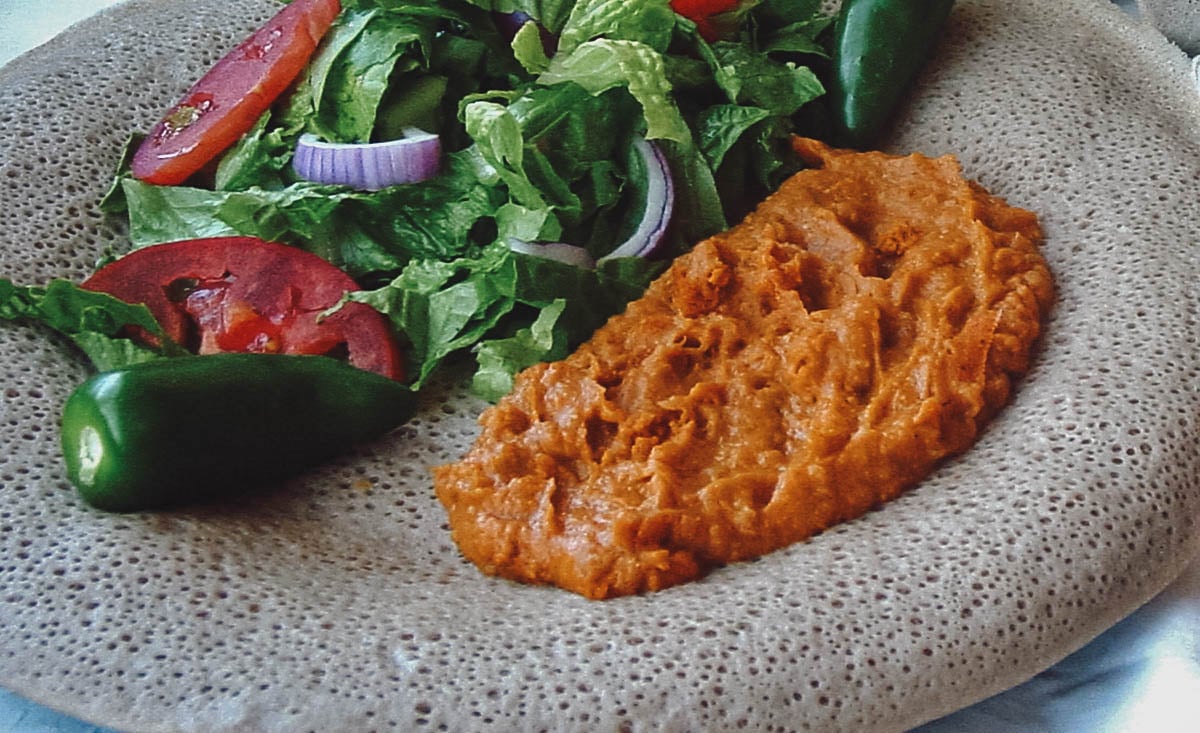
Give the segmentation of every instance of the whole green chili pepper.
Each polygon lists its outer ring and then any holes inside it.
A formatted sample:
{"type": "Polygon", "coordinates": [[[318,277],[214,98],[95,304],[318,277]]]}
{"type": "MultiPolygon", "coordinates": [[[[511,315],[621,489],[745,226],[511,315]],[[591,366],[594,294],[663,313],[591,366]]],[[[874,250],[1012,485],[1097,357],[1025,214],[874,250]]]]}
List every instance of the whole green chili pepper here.
{"type": "Polygon", "coordinates": [[[953,0],[844,0],[833,29],[832,68],[829,91],[836,125],[835,142],[840,145],[862,149],[875,143],[907,88],[927,60],[953,5],[953,0]]]}
{"type": "Polygon", "coordinates": [[[322,462],[360,442],[376,438],[410,418],[415,406],[414,394],[406,385],[328,357],[238,353],[224,353],[152,361],[94,375],[75,390],[63,407],[61,440],[68,477],[88,504],[110,511],[135,511],[207,501],[260,484],[282,479],[322,462]]]}

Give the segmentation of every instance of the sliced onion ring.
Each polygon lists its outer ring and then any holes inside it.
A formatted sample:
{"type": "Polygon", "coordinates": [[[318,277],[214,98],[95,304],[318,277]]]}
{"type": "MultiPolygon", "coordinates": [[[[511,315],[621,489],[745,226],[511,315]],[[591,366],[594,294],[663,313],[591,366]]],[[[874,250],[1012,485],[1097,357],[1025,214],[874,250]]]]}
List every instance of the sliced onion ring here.
{"type": "Polygon", "coordinates": [[[604,257],[599,258],[598,263],[618,257],[646,257],[652,254],[662,241],[672,218],[675,199],[674,184],[666,157],[657,145],[639,137],[633,143],[645,162],[647,171],[647,195],[645,208],[639,226],[629,238],[604,257]]]}
{"type": "Polygon", "coordinates": [[[389,186],[424,181],[436,175],[440,167],[441,143],[440,136],[414,128],[406,128],[404,138],[378,143],[332,143],[323,141],[309,133],[299,139],[292,167],[300,178],[319,183],[345,185],[357,190],[376,191],[389,186]]]}
{"type": "Polygon", "coordinates": [[[585,269],[592,269],[596,266],[596,262],[585,248],[560,242],[538,243],[531,243],[515,238],[508,238],[508,245],[511,250],[518,253],[553,260],[585,269]]]}
{"type": "Polygon", "coordinates": [[[646,257],[652,254],[661,243],[672,218],[675,198],[674,185],[667,160],[658,146],[641,138],[636,138],[634,145],[645,161],[647,172],[647,200],[639,226],[629,238],[604,257],[594,260],[584,248],[560,242],[532,243],[515,238],[508,238],[509,248],[519,253],[551,259],[589,269],[607,260],[620,257],[646,257]]]}

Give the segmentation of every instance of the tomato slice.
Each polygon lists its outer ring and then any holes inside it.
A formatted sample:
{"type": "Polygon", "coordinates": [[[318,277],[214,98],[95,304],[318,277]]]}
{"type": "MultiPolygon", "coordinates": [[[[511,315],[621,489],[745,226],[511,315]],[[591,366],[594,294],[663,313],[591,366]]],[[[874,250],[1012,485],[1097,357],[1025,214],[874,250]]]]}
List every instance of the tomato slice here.
{"type": "Polygon", "coordinates": [[[324,319],[319,315],[339,302],[345,292],[359,289],[346,273],[316,255],[289,246],[246,236],[189,240],[150,246],[133,252],[102,268],[81,284],[86,289],[105,292],[127,302],[146,304],[170,338],[198,353],[243,352],[332,355],[346,358],[352,365],[399,380],[403,379],[403,362],[395,334],[385,316],[362,303],[348,303],[324,319]]]}
{"type": "Polygon", "coordinates": [[[700,33],[707,40],[711,41],[716,40],[718,33],[710,18],[714,16],[734,10],[739,4],[741,0],[671,0],[670,5],[675,12],[695,22],[700,33]]]}
{"type": "Polygon", "coordinates": [[[130,165],[134,177],[149,183],[164,185],[179,184],[201,169],[250,130],[257,120],[300,74],[341,9],[339,0],[294,0],[232,51],[216,63],[157,124],[135,153],[130,165]]]}

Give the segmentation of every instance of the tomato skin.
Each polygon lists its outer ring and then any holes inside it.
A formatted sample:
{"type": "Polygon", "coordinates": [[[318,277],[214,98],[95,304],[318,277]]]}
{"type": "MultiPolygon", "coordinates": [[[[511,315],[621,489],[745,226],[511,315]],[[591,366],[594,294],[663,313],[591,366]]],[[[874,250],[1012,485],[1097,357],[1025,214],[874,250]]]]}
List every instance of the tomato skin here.
{"type": "Polygon", "coordinates": [[[219,237],[153,245],[135,251],[102,268],[81,284],[83,288],[107,293],[127,302],[145,304],[172,340],[193,347],[198,353],[245,352],[296,354],[326,354],[343,350],[350,364],[400,381],[404,378],[403,358],[394,332],[384,315],[361,303],[347,303],[327,318],[320,315],[338,303],[345,292],[359,289],[348,274],[318,256],[296,248],[251,237],[219,237]]]}
{"type": "Polygon", "coordinates": [[[722,14],[734,10],[740,4],[740,0],[671,0],[671,8],[677,13],[695,22],[700,33],[707,40],[711,41],[715,40],[718,34],[710,20],[711,16],[722,14]]]}
{"type": "Polygon", "coordinates": [[[155,126],[136,152],[131,162],[132,176],[147,183],[170,186],[182,183],[238,140],[291,84],[309,61],[321,39],[341,10],[340,0],[294,0],[214,65],[155,126]]]}
{"type": "Polygon", "coordinates": [[[699,20],[715,14],[726,12],[735,8],[741,0],[672,0],[671,5],[676,12],[693,20],[699,20]]]}

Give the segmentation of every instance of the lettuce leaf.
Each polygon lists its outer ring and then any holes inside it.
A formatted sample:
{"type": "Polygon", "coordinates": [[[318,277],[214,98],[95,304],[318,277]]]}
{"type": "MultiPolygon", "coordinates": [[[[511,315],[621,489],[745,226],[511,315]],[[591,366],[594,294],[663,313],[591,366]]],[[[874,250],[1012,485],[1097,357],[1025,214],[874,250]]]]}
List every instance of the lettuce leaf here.
{"type": "Polygon", "coordinates": [[[702,111],[698,117],[699,144],[706,159],[714,170],[720,168],[725,156],[751,127],[769,118],[771,111],[760,107],[726,104],[720,104],[702,111]]]}
{"type": "Polygon", "coordinates": [[[131,305],[107,294],[85,290],[67,280],[57,279],[44,286],[20,286],[5,278],[0,278],[0,319],[29,321],[45,325],[70,339],[84,354],[97,370],[102,371],[166,357],[180,356],[187,353],[167,337],[145,305],[131,305]],[[152,346],[133,340],[128,336],[128,327],[134,327],[152,335],[160,346],[152,346]]]}
{"type": "Polygon", "coordinates": [[[764,0],[755,6],[749,19],[754,47],[772,55],[783,53],[829,57],[828,49],[821,39],[821,35],[834,22],[834,16],[821,13],[822,0],[764,0]]]}
{"type": "Polygon", "coordinates": [[[646,126],[645,138],[654,140],[663,139],[683,143],[691,138],[691,132],[673,99],[662,56],[650,45],[634,41],[603,38],[585,42],[565,56],[557,55],[552,59],[549,67],[539,78],[539,83],[546,85],[574,82],[596,96],[614,87],[623,86],[641,104],[646,126]]]}
{"type": "Polygon", "coordinates": [[[600,38],[631,41],[648,46],[658,53],[665,52],[672,38],[675,24],[675,16],[668,4],[658,0],[576,0],[558,39],[558,53],[570,54],[582,44],[600,38]]]}
{"type": "Polygon", "coordinates": [[[824,94],[824,87],[811,69],[791,62],[779,62],[764,54],[754,52],[742,44],[719,42],[712,47],[718,63],[716,78],[729,93],[732,101],[767,109],[773,114],[786,117],[791,116],[804,105],[824,94]]]}
{"type": "MultiPolygon", "coordinates": [[[[432,18],[414,17],[403,23],[370,23],[378,10],[364,11],[350,10],[346,16],[348,22],[334,31],[334,41],[342,34],[350,34],[354,42],[343,45],[337,54],[320,68],[323,74],[311,76],[314,93],[315,116],[310,120],[309,130],[332,142],[369,142],[371,138],[379,106],[388,90],[388,80],[402,62],[416,67],[422,57],[426,59],[437,27],[432,18]]],[[[337,46],[326,45],[326,51],[337,46]]]]}
{"type": "Polygon", "coordinates": [[[566,299],[557,299],[540,310],[535,320],[528,327],[519,329],[512,337],[487,340],[480,343],[476,352],[479,367],[472,378],[472,390],[481,397],[490,401],[496,401],[512,390],[515,373],[539,362],[561,359],[569,353],[569,339],[559,324],[567,303],[566,299]]]}
{"type": "Polygon", "coordinates": [[[341,202],[354,197],[353,193],[331,187],[305,183],[274,190],[255,188],[242,191],[221,191],[189,186],[158,186],[144,183],[130,177],[122,180],[122,191],[130,219],[130,238],[135,247],[194,238],[243,235],[274,241],[309,243],[314,252],[336,263],[342,260],[337,250],[337,242],[356,227],[353,221],[333,214],[341,202]]]}
{"type": "Polygon", "coordinates": [[[511,45],[516,59],[528,73],[537,74],[546,70],[550,64],[540,28],[533,21],[524,23],[514,36],[511,45]]]}
{"type": "Polygon", "coordinates": [[[665,265],[635,258],[611,260],[596,270],[586,270],[550,260],[519,254],[498,243],[472,258],[462,258],[449,262],[426,260],[412,262],[395,280],[377,289],[348,293],[346,299],[367,304],[382,312],[408,337],[410,366],[415,373],[414,387],[419,387],[448,356],[461,349],[478,345],[488,375],[478,383],[491,390],[522,368],[553,353],[560,358],[629,301],[640,294],[665,265]],[[535,322],[540,356],[513,351],[514,344],[531,342],[535,322]],[[507,321],[508,336],[496,331],[502,321],[507,321]]]}

